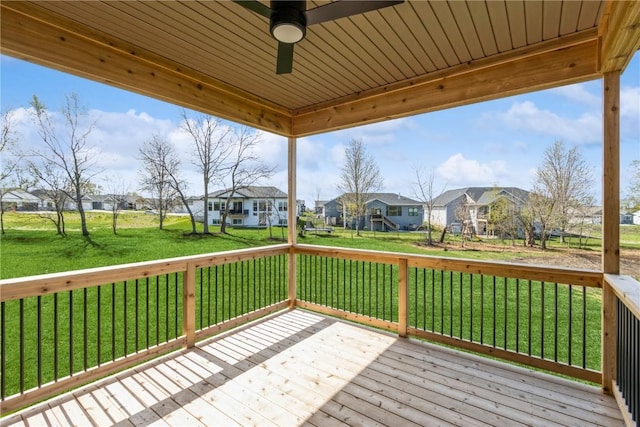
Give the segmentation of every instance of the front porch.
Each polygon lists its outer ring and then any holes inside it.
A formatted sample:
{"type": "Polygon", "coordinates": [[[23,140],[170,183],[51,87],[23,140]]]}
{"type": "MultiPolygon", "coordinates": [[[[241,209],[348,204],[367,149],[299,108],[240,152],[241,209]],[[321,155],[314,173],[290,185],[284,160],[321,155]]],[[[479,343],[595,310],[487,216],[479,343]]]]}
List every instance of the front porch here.
{"type": "Polygon", "coordinates": [[[2,420],[5,426],[34,425],[205,425],[319,425],[465,425],[604,425],[608,426],[625,425],[613,397],[602,394],[598,388],[450,349],[396,336],[302,310],[286,310],[201,343],[190,349],[177,352],[40,404],[2,420]]]}

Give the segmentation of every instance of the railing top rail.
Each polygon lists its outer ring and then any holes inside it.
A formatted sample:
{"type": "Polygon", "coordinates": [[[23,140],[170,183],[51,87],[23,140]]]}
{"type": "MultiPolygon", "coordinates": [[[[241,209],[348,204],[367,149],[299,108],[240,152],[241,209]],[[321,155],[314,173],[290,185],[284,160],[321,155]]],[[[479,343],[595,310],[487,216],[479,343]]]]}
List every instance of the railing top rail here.
{"type": "Polygon", "coordinates": [[[593,287],[601,287],[602,279],[602,273],[594,270],[573,269],[551,266],[532,265],[497,261],[481,261],[469,259],[447,258],[418,254],[396,253],[392,252],[343,248],[299,244],[294,246],[294,252],[299,253],[322,256],[328,256],[356,260],[364,260],[381,263],[396,264],[400,258],[407,259],[409,267],[417,267],[476,274],[480,274],[559,283],[593,287]]]}
{"type": "Polygon", "coordinates": [[[604,280],[609,284],[619,300],[623,302],[628,309],[633,313],[636,318],[640,319],[640,282],[634,279],[632,276],[622,275],[604,274],[604,280]]]}
{"type": "Polygon", "coordinates": [[[290,245],[286,244],[276,245],[188,256],[95,268],[0,280],[0,301],[4,301],[59,292],[67,290],[77,289],[126,280],[132,280],[172,273],[187,271],[187,264],[195,264],[196,268],[212,265],[219,265],[267,256],[288,253],[290,245]]]}

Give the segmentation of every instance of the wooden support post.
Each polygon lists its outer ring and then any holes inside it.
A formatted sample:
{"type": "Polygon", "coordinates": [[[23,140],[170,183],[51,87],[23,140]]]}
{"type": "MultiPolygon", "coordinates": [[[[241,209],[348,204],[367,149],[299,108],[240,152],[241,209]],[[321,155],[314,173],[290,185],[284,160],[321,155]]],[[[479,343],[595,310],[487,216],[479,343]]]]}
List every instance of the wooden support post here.
{"type": "Polygon", "coordinates": [[[408,266],[408,260],[405,258],[399,258],[399,289],[398,293],[399,297],[398,310],[398,334],[402,337],[407,337],[408,319],[409,312],[408,310],[409,300],[408,279],[409,275],[408,266]]]}
{"type": "Polygon", "coordinates": [[[294,309],[296,302],[296,255],[294,247],[297,241],[297,204],[296,181],[296,163],[297,159],[296,148],[296,137],[289,137],[288,140],[288,243],[290,246],[288,262],[288,291],[289,307],[294,309]]]}
{"type": "Polygon", "coordinates": [[[195,309],[195,264],[191,262],[187,264],[187,269],[183,274],[183,334],[185,337],[185,348],[192,348],[195,344],[195,322],[196,318],[195,309]]]}
{"type": "MultiPolygon", "coordinates": [[[[603,86],[603,177],[602,200],[603,204],[602,227],[602,273],[619,274],[620,253],[619,249],[620,179],[620,158],[619,135],[620,113],[619,109],[620,89],[620,71],[604,73],[603,86]]],[[[603,392],[610,394],[612,390],[612,382],[615,378],[616,366],[616,297],[607,282],[603,280],[602,299],[602,386],[603,392]]]]}

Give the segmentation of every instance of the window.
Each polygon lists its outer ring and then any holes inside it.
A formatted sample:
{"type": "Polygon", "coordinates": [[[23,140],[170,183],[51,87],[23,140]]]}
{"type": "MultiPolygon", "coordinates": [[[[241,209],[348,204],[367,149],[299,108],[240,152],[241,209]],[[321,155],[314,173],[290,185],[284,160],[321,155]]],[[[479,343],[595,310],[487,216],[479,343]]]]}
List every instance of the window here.
{"type": "Polygon", "coordinates": [[[282,226],[286,226],[287,224],[287,219],[281,219],[283,218],[279,219],[279,225],[282,226]]]}
{"type": "Polygon", "coordinates": [[[220,219],[217,219],[215,218],[211,220],[211,224],[214,225],[220,225],[220,219]]]}
{"type": "Polygon", "coordinates": [[[208,211],[213,211],[214,205],[212,201],[209,201],[208,204],[208,211]]]}
{"type": "Polygon", "coordinates": [[[242,213],[243,209],[243,202],[241,201],[236,201],[232,203],[232,211],[236,213],[242,213]]]}
{"type": "Polygon", "coordinates": [[[388,216],[401,216],[402,214],[402,207],[400,206],[388,206],[388,216]]]}
{"type": "Polygon", "coordinates": [[[417,216],[419,215],[418,211],[418,207],[409,207],[408,210],[408,216],[417,216]]]}
{"type": "Polygon", "coordinates": [[[218,202],[217,200],[213,205],[213,210],[216,211],[224,211],[226,206],[224,201],[218,202]]]}
{"type": "Polygon", "coordinates": [[[243,219],[241,218],[234,218],[232,221],[232,225],[242,225],[243,223],[243,219]]]}
{"type": "Polygon", "coordinates": [[[282,212],[286,212],[288,209],[288,202],[286,201],[278,201],[278,211],[282,212]]]}

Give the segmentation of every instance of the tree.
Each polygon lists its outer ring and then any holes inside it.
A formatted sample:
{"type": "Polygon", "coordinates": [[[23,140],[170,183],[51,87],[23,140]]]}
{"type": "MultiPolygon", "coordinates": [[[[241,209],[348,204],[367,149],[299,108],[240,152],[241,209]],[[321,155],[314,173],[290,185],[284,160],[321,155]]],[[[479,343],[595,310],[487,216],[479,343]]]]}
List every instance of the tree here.
{"type": "Polygon", "coordinates": [[[369,193],[379,191],[383,186],[383,179],[379,169],[373,157],[368,154],[361,139],[352,139],[349,143],[345,151],[345,160],[342,168],[341,181],[338,187],[345,194],[341,202],[348,213],[354,217],[356,221],[356,235],[360,236],[360,225],[361,219],[366,213],[366,198],[369,193]]]}
{"type": "Polygon", "coordinates": [[[4,218],[5,208],[3,198],[6,190],[13,175],[20,169],[19,164],[21,156],[17,151],[17,144],[18,140],[14,128],[13,115],[13,111],[7,111],[2,114],[2,119],[0,139],[0,154],[1,158],[0,167],[0,226],[1,234],[5,235],[4,218]]]}
{"type": "Polygon", "coordinates": [[[139,174],[141,189],[150,193],[154,200],[153,207],[158,210],[159,216],[159,228],[163,230],[163,224],[168,210],[172,204],[175,196],[175,191],[170,182],[171,178],[167,172],[167,164],[173,153],[173,148],[168,141],[155,134],[151,140],[144,142],[139,151],[140,158],[142,165],[139,174]]]}
{"type": "Polygon", "coordinates": [[[193,140],[195,148],[193,160],[194,164],[202,175],[204,192],[204,224],[203,233],[209,233],[208,202],[208,189],[209,184],[215,181],[221,181],[221,176],[224,174],[225,164],[231,153],[232,146],[229,140],[231,128],[223,125],[220,120],[209,116],[198,116],[194,118],[189,118],[185,110],[182,110],[182,129],[189,133],[193,140]]]}
{"type": "Polygon", "coordinates": [[[496,232],[503,241],[507,236],[511,241],[513,247],[518,233],[517,208],[515,204],[504,196],[499,196],[491,203],[489,212],[487,216],[487,221],[495,234],[496,232]]]}
{"type": "Polygon", "coordinates": [[[61,111],[66,133],[58,130],[53,119],[42,102],[34,94],[31,104],[39,134],[49,152],[37,152],[33,154],[39,157],[52,168],[59,168],[66,177],[67,185],[60,189],[76,204],[80,216],[82,235],[88,238],[89,234],[84,208],[82,202],[86,190],[92,187],[91,179],[95,177],[100,171],[97,167],[97,152],[95,147],[89,144],[88,137],[95,127],[95,122],[85,122],[87,117],[80,105],[78,96],[73,93],[65,97],[65,104],[61,111]]]}
{"type": "Polygon", "coordinates": [[[587,203],[590,199],[593,181],[591,169],[576,147],[566,149],[562,141],[557,141],[544,151],[542,161],[536,172],[536,186],[540,194],[552,200],[553,210],[549,223],[550,227],[556,225],[561,231],[561,238],[564,243],[564,237],[570,218],[571,213],[587,203]]]}
{"type": "Polygon", "coordinates": [[[427,232],[426,243],[431,246],[433,244],[432,233],[432,215],[434,207],[435,199],[444,192],[446,186],[445,184],[437,195],[434,191],[434,187],[435,171],[432,169],[428,174],[423,168],[414,168],[414,171],[416,180],[414,183],[414,196],[423,204],[424,208],[427,226],[427,232]]]}
{"type": "Polygon", "coordinates": [[[630,208],[635,210],[640,208],[640,160],[633,160],[630,165],[631,171],[632,172],[628,193],[629,193],[628,204],[630,208]]]}
{"type": "Polygon", "coordinates": [[[50,200],[56,216],[52,217],[50,212],[39,214],[39,217],[52,221],[56,228],[57,234],[64,237],[66,234],[64,212],[66,204],[69,199],[68,182],[68,176],[54,163],[49,162],[35,163],[34,160],[30,160],[28,166],[32,174],[36,179],[43,191],[44,198],[50,200]]]}
{"type": "Polygon", "coordinates": [[[530,193],[528,206],[532,213],[535,220],[539,227],[540,243],[542,249],[547,249],[546,241],[547,241],[556,217],[556,201],[551,194],[544,192],[544,189],[534,187],[534,190],[530,193]]]}
{"type": "Polygon", "coordinates": [[[460,222],[461,230],[461,247],[465,247],[465,239],[471,238],[473,234],[470,214],[471,208],[469,198],[466,193],[462,195],[463,199],[460,203],[456,208],[455,213],[456,218],[460,222]]]}
{"type": "Polygon", "coordinates": [[[193,235],[197,234],[195,216],[188,202],[186,193],[188,186],[187,181],[182,178],[180,174],[180,167],[181,163],[175,152],[173,147],[170,143],[165,141],[167,145],[165,151],[166,155],[164,159],[164,166],[166,175],[168,178],[168,184],[171,189],[180,199],[189,215],[192,229],[191,234],[193,235]]]}
{"type": "Polygon", "coordinates": [[[108,179],[106,183],[107,195],[112,201],[111,207],[112,221],[112,230],[114,235],[117,235],[117,221],[122,210],[126,208],[127,198],[127,194],[129,191],[128,183],[120,176],[115,176],[108,179]]]}
{"type": "Polygon", "coordinates": [[[270,167],[263,163],[255,151],[256,146],[261,142],[260,134],[249,127],[243,126],[236,129],[232,135],[232,149],[226,169],[226,177],[230,183],[224,211],[222,213],[220,233],[226,233],[226,220],[230,209],[231,201],[236,192],[253,185],[272,176],[276,167],[270,167]]]}

